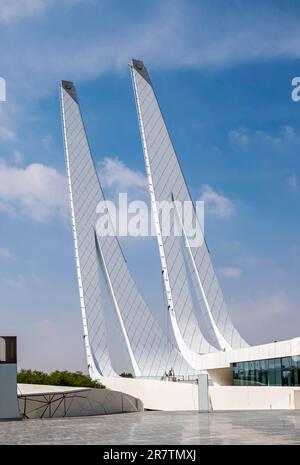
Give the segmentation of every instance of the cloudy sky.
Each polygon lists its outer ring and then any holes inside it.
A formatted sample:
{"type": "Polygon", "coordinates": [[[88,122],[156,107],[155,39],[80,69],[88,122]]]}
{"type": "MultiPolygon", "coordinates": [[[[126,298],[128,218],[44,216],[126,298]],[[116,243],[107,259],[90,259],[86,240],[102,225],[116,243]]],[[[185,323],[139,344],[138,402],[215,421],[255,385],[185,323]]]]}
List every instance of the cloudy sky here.
{"type": "MultiPolygon", "coordinates": [[[[133,57],[143,59],[148,67],[194,199],[203,198],[206,203],[205,229],[210,250],[236,325],[251,344],[300,336],[300,291],[299,287],[300,257],[300,104],[291,100],[291,80],[300,74],[300,7],[298,1],[251,1],[251,8],[246,0],[185,1],[84,0],[0,0],[0,74],[7,83],[7,101],[0,104],[0,334],[17,334],[19,342],[19,366],[28,368],[85,370],[80,314],[66,185],[58,90],[59,79],[75,80],[93,152],[108,197],[125,190],[134,198],[147,198],[143,160],[131,82],[127,63],[133,57]]],[[[163,314],[162,286],[158,256],[154,239],[132,240],[123,241],[128,262],[148,303],[159,316],[163,314]]]]}

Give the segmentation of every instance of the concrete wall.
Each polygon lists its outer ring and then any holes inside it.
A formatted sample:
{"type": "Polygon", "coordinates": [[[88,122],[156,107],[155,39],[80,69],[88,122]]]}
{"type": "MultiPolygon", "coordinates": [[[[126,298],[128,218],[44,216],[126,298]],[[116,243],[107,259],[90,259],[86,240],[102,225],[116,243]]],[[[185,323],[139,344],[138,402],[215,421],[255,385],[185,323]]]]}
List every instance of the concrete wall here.
{"type": "Polygon", "coordinates": [[[291,409],[300,408],[300,388],[269,386],[256,386],[210,386],[209,391],[212,410],[258,410],[262,409],[266,410],[273,409],[291,409]]]}
{"type": "Polygon", "coordinates": [[[218,369],[208,370],[207,371],[210,377],[213,382],[213,385],[222,386],[232,386],[233,375],[233,371],[231,366],[228,368],[222,368],[218,369]]]}
{"type": "MultiPolygon", "coordinates": [[[[57,386],[19,385],[19,396],[20,408],[24,416],[30,418],[36,418],[54,416],[69,416],[92,415],[140,411],[144,408],[154,410],[177,411],[198,411],[198,385],[189,383],[139,379],[129,379],[121,378],[102,378],[101,382],[105,384],[108,389],[82,389],[57,386]]],[[[213,411],[222,410],[300,409],[300,388],[284,387],[242,386],[209,386],[210,407],[213,411]]]]}
{"type": "Polygon", "coordinates": [[[218,351],[203,355],[201,355],[201,367],[199,364],[199,370],[210,370],[224,368],[229,368],[232,363],[255,360],[260,360],[292,356],[299,356],[300,352],[300,337],[289,340],[281,341],[238,349],[224,351],[218,351]]]}
{"type": "Polygon", "coordinates": [[[5,419],[18,418],[20,417],[18,405],[17,394],[17,377],[16,364],[12,363],[0,363],[0,419],[5,419]]]}
{"type": "Polygon", "coordinates": [[[122,378],[107,378],[105,377],[100,380],[108,388],[128,393],[129,394],[140,399],[144,403],[144,408],[154,410],[198,410],[198,387],[196,384],[177,382],[153,380],[122,378]]]}
{"type": "Polygon", "coordinates": [[[294,397],[295,409],[300,409],[300,390],[296,390],[295,392],[294,390],[294,397]]]}
{"type": "MultiPolygon", "coordinates": [[[[179,382],[172,382],[141,379],[111,378],[103,378],[101,381],[109,388],[125,392],[133,396],[141,399],[146,409],[173,411],[184,410],[198,410],[198,386],[194,384],[179,382]]],[[[209,390],[210,402],[212,410],[228,410],[291,409],[300,408],[300,388],[251,386],[209,386],[209,390]]]]}
{"type": "Polygon", "coordinates": [[[143,405],[140,400],[127,394],[106,389],[90,389],[84,388],[82,389],[57,386],[48,386],[26,385],[19,385],[19,391],[23,393],[19,395],[19,406],[23,418],[31,419],[36,418],[68,417],[77,416],[85,416],[109,414],[135,412],[143,410],[143,405]]]}

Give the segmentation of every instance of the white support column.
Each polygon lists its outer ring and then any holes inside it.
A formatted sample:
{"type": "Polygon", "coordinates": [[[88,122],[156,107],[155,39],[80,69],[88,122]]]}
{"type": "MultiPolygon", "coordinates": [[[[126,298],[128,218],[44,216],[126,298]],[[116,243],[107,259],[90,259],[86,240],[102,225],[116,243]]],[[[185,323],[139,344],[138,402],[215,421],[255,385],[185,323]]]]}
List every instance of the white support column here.
{"type": "Polygon", "coordinates": [[[208,375],[204,373],[200,373],[198,377],[198,408],[199,412],[209,412],[210,410],[210,405],[208,387],[208,375]]]}

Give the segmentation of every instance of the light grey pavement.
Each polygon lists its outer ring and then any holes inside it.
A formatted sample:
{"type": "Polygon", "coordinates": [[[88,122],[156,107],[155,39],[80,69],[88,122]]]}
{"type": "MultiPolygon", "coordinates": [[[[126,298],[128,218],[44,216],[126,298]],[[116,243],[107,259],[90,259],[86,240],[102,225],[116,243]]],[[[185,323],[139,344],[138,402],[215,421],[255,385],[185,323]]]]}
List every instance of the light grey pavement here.
{"type": "Polygon", "coordinates": [[[155,444],[247,444],[300,444],[300,411],[248,411],[246,412],[225,412],[203,413],[199,414],[194,412],[146,412],[90,417],[51,419],[0,422],[0,444],[104,444],[108,445],[127,444],[142,444],[146,445],[155,444]]]}

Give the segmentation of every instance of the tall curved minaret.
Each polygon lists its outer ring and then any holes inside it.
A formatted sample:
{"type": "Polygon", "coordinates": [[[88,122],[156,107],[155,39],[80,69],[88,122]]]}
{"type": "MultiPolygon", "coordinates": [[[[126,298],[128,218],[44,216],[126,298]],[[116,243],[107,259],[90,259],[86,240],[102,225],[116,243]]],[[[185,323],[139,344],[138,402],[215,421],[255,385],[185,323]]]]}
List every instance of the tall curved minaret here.
{"type": "MultiPolygon", "coordinates": [[[[189,327],[189,334],[193,334],[199,344],[201,337],[200,317],[198,313],[202,312],[210,339],[214,343],[223,351],[245,347],[247,344],[234,326],[224,299],[211,259],[210,254],[199,223],[195,215],[194,221],[198,223],[198,228],[202,235],[201,243],[197,246],[193,245],[187,233],[187,225],[181,224],[181,216],[176,210],[176,204],[192,200],[162,114],[147,70],[142,61],[133,59],[130,64],[143,149],[150,193],[152,203],[165,286],[175,338],[185,359],[194,367],[201,366],[199,354],[202,350],[195,351],[195,347],[190,338],[185,336],[185,327],[189,327]],[[183,230],[183,238],[162,234],[162,218],[158,212],[158,203],[169,200],[174,207],[175,212],[174,219],[183,230]],[[198,298],[198,306],[186,304],[186,300],[182,296],[180,289],[187,289],[188,283],[187,271],[184,265],[187,261],[193,284],[198,298]]],[[[202,347],[205,343],[202,337],[202,347]]]]}
{"type": "Polygon", "coordinates": [[[131,370],[136,377],[159,377],[172,368],[176,374],[190,374],[194,372],[163,331],[146,304],[137,287],[130,273],[118,240],[116,236],[101,236],[96,229],[98,203],[105,200],[91,153],[74,84],[69,81],[62,81],[60,88],[67,174],[70,200],[78,282],[83,324],[85,347],[90,374],[93,379],[103,376],[117,376],[112,362],[109,344],[111,337],[108,331],[107,319],[113,316],[104,311],[106,303],[103,294],[103,288],[109,297],[111,308],[120,331],[122,344],[118,348],[119,352],[125,353],[131,364],[131,370]]]}

